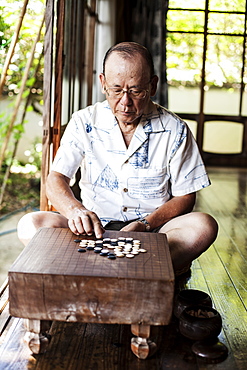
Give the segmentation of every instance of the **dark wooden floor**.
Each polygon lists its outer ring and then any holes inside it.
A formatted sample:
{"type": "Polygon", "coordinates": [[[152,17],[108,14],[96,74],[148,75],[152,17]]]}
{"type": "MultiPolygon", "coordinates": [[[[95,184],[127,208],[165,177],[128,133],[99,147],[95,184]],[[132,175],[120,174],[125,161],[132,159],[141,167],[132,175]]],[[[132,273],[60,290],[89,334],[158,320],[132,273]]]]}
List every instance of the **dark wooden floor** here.
{"type": "MultiPolygon", "coordinates": [[[[195,358],[191,350],[192,341],[186,340],[179,332],[175,318],[168,327],[158,327],[153,329],[153,338],[158,342],[159,350],[152,358],[145,360],[138,360],[130,350],[130,327],[125,325],[76,324],[68,323],[54,323],[51,330],[52,338],[49,349],[44,355],[32,355],[27,347],[22,343],[23,335],[23,323],[21,319],[13,319],[8,326],[8,332],[4,331],[0,349],[0,369],[35,369],[52,370],[56,369],[75,370],[128,370],[177,369],[181,370],[208,369],[243,370],[247,368],[247,274],[247,170],[215,168],[209,170],[212,186],[199,192],[197,201],[196,210],[208,212],[216,218],[219,224],[219,235],[213,246],[193,263],[191,278],[185,283],[187,288],[195,288],[208,292],[212,298],[214,307],[220,312],[223,320],[223,328],[219,337],[220,341],[228,347],[229,354],[226,360],[217,364],[207,364],[195,358]]],[[[4,321],[5,310],[1,315],[4,321]]],[[[182,288],[184,282],[180,282],[182,288]]]]}

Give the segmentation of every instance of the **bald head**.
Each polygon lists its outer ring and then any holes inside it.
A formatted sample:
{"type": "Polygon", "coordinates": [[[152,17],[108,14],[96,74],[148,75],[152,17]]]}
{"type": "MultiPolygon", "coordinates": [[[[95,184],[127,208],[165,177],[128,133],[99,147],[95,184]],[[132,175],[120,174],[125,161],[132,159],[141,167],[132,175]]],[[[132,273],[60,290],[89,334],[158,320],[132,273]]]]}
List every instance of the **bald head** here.
{"type": "Polygon", "coordinates": [[[124,59],[130,59],[134,58],[138,55],[142,57],[146,62],[150,70],[150,77],[151,79],[154,75],[154,66],[152,57],[148,49],[141,45],[137,43],[133,42],[122,42],[111,47],[107,52],[103,61],[103,74],[105,74],[105,69],[106,63],[108,59],[113,53],[117,53],[124,59]]]}

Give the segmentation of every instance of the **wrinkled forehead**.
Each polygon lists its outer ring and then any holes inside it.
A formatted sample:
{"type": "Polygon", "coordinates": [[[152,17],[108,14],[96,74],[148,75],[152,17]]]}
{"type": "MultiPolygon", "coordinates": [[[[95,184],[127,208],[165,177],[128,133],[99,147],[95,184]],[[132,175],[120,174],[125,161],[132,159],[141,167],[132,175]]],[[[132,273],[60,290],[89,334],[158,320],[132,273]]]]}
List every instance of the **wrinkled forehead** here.
{"type": "Polygon", "coordinates": [[[106,62],[105,69],[105,76],[107,80],[136,80],[137,83],[147,82],[150,78],[150,72],[148,64],[144,58],[140,54],[136,54],[135,56],[123,53],[113,52],[109,57],[106,62]]]}

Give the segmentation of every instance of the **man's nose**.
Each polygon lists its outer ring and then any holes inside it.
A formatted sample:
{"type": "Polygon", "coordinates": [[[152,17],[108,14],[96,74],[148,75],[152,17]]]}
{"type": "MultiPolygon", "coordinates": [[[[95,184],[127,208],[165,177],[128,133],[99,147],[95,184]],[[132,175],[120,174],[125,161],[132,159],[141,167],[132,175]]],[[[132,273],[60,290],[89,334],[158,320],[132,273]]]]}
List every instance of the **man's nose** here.
{"type": "Polygon", "coordinates": [[[124,105],[130,105],[134,102],[133,101],[128,91],[126,90],[124,90],[123,93],[123,95],[121,99],[121,103],[124,105]]]}

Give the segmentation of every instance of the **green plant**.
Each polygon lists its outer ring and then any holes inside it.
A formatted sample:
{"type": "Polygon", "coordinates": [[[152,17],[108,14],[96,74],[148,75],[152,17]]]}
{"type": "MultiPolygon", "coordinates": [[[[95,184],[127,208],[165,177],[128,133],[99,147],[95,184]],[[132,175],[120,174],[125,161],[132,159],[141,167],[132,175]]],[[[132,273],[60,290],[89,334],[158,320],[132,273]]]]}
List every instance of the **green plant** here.
{"type": "MultiPolygon", "coordinates": [[[[17,45],[16,45],[9,69],[3,92],[6,95],[12,96],[18,94],[18,91],[22,77],[34,38],[38,31],[40,23],[44,14],[45,4],[45,0],[34,0],[29,1],[20,32],[17,45]]],[[[0,6],[0,74],[3,67],[10,43],[14,33],[16,24],[23,4],[23,0],[5,0],[4,6],[0,6]]],[[[35,86],[32,86],[34,92],[32,98],[34,99],[41,100],[43,88],[43,70],[44,66],[42,61],[39,72],[36,79],[35,86]]],[[[30,79],[34,75],[33,71],[39,62],[39,57],[42,52],[44,39],[44,28],[39,41],[37,44],[33,63],[30,72],[30,79]]]]}

